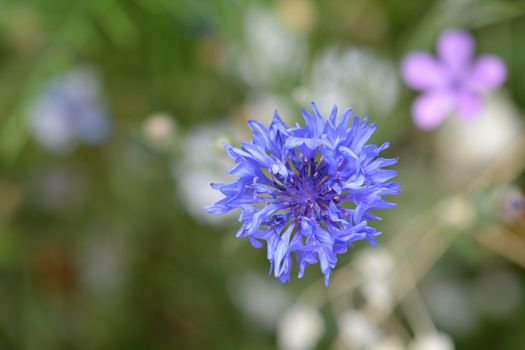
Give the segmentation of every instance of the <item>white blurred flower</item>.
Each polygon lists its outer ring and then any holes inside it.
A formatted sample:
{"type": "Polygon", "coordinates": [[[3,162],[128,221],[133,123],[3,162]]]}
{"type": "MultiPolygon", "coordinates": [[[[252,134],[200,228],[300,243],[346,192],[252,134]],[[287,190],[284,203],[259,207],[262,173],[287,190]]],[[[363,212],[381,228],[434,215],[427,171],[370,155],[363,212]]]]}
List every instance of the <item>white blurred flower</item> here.
{"type": "Polygon", "coordinates": [[[153,146],[162,148],[172,143],[176,133],[176,125],[174,121],[172,116],[166,113],[161,112],[157,112],[147,117],[144,123],[143,128],[144,136],[149,143],[153,146]]]}
{"type": "Polygon", "coordinates": [[[234,178],[226,173],[228,169],[232,167],[233,161],[227,155],[222,146],[222,142],[229,133],[225,127],[214,124],[210,124],[196,128],[186,133],[181,142],[181,154],[172,160],[172,172],[177,183],[177,193],[181,198],[185,209],[198,220],[205,221],[212,223],[231,222],[235,216],[234,213],[222,216],[208,214],[203,208],[223,199],[224,195],[210,187],[210,183],[231,182],[234,178]]]}
{"type": "Polygon", "coordinates": [[[409,344],[409,350],[454,350],[454,345],[452,339],[448,335],[441,333],[434,333],[430,334],[417,335],[416,339],[409,344]]]}
{"type": "Polygon", "coordinates": [[[313,99],[317,104],[320,110],[330,110],[333,105],[344,106],[350,106],[356,115],[364,116],[372,115],[377,119],[391,111],[397,100],[399,93],[399,81],[396,68],[393,63],[385,58],[381,58],[365,50],[353,48],[342,51],[335,48],[329,48],[315,60],[309,79],[304,85],[296,91],[296,98],[300,104],[310,103],[313,99]]]}
{"type": "Polygon", "coordinates": [[[475,173],[487,165],[489,161],[505,152],[506,147],[519,135],[522,129],[518,112],[512,102],[502,92],[495,92],[486,96],[485,105],[477,118],[473,120],[466,121],[460,118],[449,118],[438,132],[436,142],[437,150],[443,159],[451,163],[454,167],[454,176],[466,172],[471,172],[475,173]]]}
{"type": "Polygon", "coordinates": [[[442,216],[442,220],[451,226],[460,229],[465,229],[469,227],[475,221],[476,215],[476,211],[471,201],[465,198],[456,196],[447,200],[441,204],[440,211],[442,216]]]}
{"type": "Polygon", "coordinates": [[[361,288],[362,294],[369,304],[381,310],[389,310],[392,306],[394,301],[390,286],[389,279],[395,265],[395,260],[391,253],[383,249],[377,248],[369,248],[359,255],[356,261],[356,269],[360,272],[364,279],[361,288]]]}
{"type": "Polygon", "coordinates": [[[367,279],[376,279],[380,278],[383,279],[389,277],[395,265],[395,258],[391,253],[384,249],[375,247],[366,249],[358,256],[355,263],[357,270],[367,279]]]}
{"type": "Polygon", "coordinates": [[[93,145],[104,142],[110,135],[111,128],[107,113],[102,105],[102,101],[99,81],[93,69],[86,67],[78,67],[52,80],[45,85],[43,89],[30,106],[28,112],[30,130],[37,141],[43,146],[55,152],[66,152],[70,150],[78,143],[93,145]]]}
{"type": "Polygon", "coordinates": [[[32,114],[31,127],[31,131],[38,142],[47,148],[57,152],[64,151],[71,149],[75,138],[66,122],[65,123],[60,111],[57,110],[60,106],[54,106],[44,101],[40,101],[32,114]],[[40,112],[35,112],[37,107],[40,112]],[[41,113],[39,117],[37,113],[41,113]]]}
{"type": "Polygon", "coordinates": [[[287,310],[278,323],[277,334],[278,345],[281,350],[306,350],[314,348],[323,335],[325,330],[325,324],[322,316],[316,308],[306,305],[296,305],[291,309],[287,310]]]}
{"type": "Polygon", "coordinates": [[[242,275],[230,285],[230,289],[231,300],[235,303],[237,307],[253,320],[268,330],[274,330],[283,311],[290,304],[290,299],[280,284],[275,280],[263,277],[259,274],[254,273],[242,275]]]}
{"type": "Polygon", "coordinates": [[[390,310],[393,306],[394,300],[389,283],[385,280],[376,280],[364,281],[361,286],[362,295],[368,303],[377,309],[386,311],[390,310]]]}
{"type": "Polygon", "coordinates": [[[238,48],[238,52],[236,56],[239,57],[237,68],[241,76],[249,85],[256,86],[267,86],[283,79],[283,77],[292,77],[299,72],[304,63],[304,59],[306,50],[306,43],[286,27],[275,14],[269,10],[260,8],[253,9],[247,13],[244,19],[244,29],[245,39],[242,47],[238,48]]]}
{"type": "Polygon", "coordinates": [[[378,342],[380,338],[380,333],[379,329],[375,327],[365,315],[357,311],[346,311],[338,318],[338,326],[341,338],[347,345],[357,349],[367,349],[378,342]]]}

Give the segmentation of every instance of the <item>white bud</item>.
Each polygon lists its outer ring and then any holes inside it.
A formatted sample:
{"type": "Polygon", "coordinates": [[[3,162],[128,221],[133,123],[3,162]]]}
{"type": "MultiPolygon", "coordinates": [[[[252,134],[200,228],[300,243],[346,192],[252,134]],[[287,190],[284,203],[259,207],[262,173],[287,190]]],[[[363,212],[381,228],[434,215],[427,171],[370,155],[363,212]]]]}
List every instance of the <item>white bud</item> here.
{"type": "Polygon", "coordinates": [[[339,317],[338,324],[341,338],[345,343],[354,348],[368,348],[377,342],[380,337],[379,331],[364,314],[356,311],[346,311],[339,317]]]}
{"type": "Polygon", "coordinates": [[[278,324],[278,331],[277,335],[279,348],[283,350],[306,350],[314,348],[324,333],[325,325],[322,316],[317,309],[311,306],[303,305],[297,305],[285,313],[278,324]]]}

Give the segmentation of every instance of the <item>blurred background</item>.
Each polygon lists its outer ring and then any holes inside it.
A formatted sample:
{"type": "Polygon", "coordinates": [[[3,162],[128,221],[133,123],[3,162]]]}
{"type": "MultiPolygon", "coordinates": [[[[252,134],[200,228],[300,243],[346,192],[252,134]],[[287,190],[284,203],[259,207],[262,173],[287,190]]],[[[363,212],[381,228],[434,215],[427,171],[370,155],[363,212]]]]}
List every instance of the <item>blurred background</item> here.
{"type": "Polygon", "coordinates": [[[485,0],[328,0],[207,0],[1,0],[0,5],[0,349],[42,350],[53,349],[274,349],[297,350],[320,349],[431,350],[466,349],[525,349],[525,136],[523,127],[525,102],[525,1],[485,0]],[[374,142],[392,142],[386,156],[398,156],[402,194],[391,199],[400,206],[381,214],[379,247],[371,250],[365,241],[340,258],[329,288],[324,288],[318,266],[308,268],[305,277],[282,285],[270,276],[264,249],[256,250],[234,235],[239,225],[234,215],[214,218],[201,209],[222,197],[209,188],[209,182],[229,181],[224,171],[232,165],[221,146],[222,141],[237,143],[250,137],[245,123],[252,118],[268,123],[276,109],[287,122],[300,121],[300,109],[315,100],[324,114],[336,103],[378,123],[374,142]],[[433,50],[438,33],[449,27],[468,29],[476,37],[478,53],[494,53],[505,59],[509,77],[503,88],[487,95],[484,111],[470,124],[452,117],[432,133],[418,130],[411,121],[410,106],[416,94],[402,84],[398,62],[413,49],[433,50]]]}

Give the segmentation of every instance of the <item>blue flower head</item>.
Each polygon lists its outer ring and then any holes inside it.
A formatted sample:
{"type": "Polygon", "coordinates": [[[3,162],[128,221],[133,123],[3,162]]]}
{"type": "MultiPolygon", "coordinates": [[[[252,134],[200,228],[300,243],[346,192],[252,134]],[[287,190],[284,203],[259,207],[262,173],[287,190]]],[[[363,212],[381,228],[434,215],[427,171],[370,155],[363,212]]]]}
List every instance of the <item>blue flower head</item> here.
{"type": "Polygon", "coordinates": [[[276,112],[269,128],[256,121],[249,121],[249,126],[253,134],[253,140],[236,148],[226,144],[224,149],[237,163],[228,173],[239,178],[230,184],[212,184],[213,188],[221,191],[226,197],[206,209],[212,214],[224,214],[235,208],[241,208],[239,220],[243,224],[236,237],[248,237],[253,246],[259,248],[266,242],[271,273],[283,283],[289,280],[292,267],[292,257],[296,260],[299,270],[297,277],[301,278],[307,265],[319,263],[327,285],[332,268],[336,266],[337,254],[345,253],[355,240],[367,239],[373,246],[379,232],[369,225],[369,221],[381,219],[370,210],[389,208],[396,206],[381,197],[385,195],[400,193],[398,183],[388,181],[397,175],[396,171],[383,168],[397,163],[397,159],[380,158],[379,153],[388,147],[388,143],[378,146],[367,143],[375,129],[375,124],[367,124],[367,119],[353,118],[352,125],[348,127],[351,110],[346,110],[338,119],[336,105],[326,121],[312,102],[313,114],[303,109],[304,126],[287,127],[276,112]]]}
{"type": "Polygon", "coordinates": [[[110,137],[112,129],[110,120],[106,109],[103,104],[101,86],[96,72],[90,67],[81,66],[64,73],[46,83],[42,90],[31,104],[28,111],[30,127],[35,139],[46,148],[59,153],[72,149],[76,144],[81,143],[89,145],[97,145],[103,143],[110,137]]]}

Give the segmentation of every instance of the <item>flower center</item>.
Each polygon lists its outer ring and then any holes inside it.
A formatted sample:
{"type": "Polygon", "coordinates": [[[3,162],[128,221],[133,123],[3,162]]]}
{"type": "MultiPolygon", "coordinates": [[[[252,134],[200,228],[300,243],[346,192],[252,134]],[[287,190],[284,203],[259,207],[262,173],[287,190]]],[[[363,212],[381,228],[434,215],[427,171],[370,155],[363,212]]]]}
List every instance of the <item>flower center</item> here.
{"type": "Polygon", "coordinates": [[[323,219],[324,211],[329,208],[331,200],[335,200],[336,193],[327,185],[328,173],[328,168],[322,156],[318,155],[316,157],[312,156],[302,156],[298,158],[301,160],[290,160],[286,166],[294,174],[283,180],[284,188],[283,195],[289,204],[290,212],[295,218],[305,217],[314,220],[319,220],[323,219]]]}
{"type": "Polygon", "coordinates": [[[462,72],[456,72],[455,75],[451,76],[448,83],[450,88],[453,92],[457,92],[461,91],[464,87],[466,78],[465,74],[462,72]]]}

